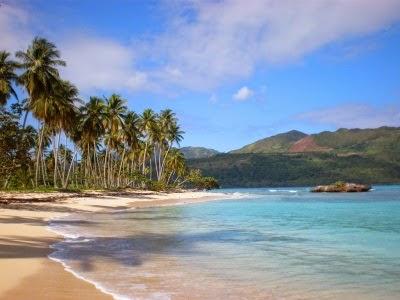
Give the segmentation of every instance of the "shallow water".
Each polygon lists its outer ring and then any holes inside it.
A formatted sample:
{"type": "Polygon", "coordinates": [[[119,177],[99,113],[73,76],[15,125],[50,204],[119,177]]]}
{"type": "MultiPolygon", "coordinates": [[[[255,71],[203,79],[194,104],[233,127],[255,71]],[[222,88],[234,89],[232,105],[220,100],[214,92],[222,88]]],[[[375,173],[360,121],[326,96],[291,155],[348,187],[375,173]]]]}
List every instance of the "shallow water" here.
{"type": "Polygon", "coordinates": [[[400,299],[400,186],[377,186],[372,192],[348,194],[311,194],[306,188],[264,189],[233,189],[220,191],[246,198],[177,206],[103,213],[71,215],[67,218],[52,222],[51,228],[69,237],[64,241],[55,245],[52,257],[61,261],[76,274],[94,283],[102,289],[122,299],[389,299],[400,299]]]}

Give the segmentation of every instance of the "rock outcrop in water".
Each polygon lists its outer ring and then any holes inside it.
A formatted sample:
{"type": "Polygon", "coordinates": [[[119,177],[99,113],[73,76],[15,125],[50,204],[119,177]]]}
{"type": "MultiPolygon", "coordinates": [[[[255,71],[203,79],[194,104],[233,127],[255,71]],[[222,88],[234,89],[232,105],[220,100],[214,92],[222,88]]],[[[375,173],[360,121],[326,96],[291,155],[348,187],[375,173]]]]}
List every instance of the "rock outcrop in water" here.
{"type": "Polygon", "coordinates": [[[312,192],[368,192],[371,188],[371,186],[366,184],[347,183],[341,182],[336,182],[336,183],[329,185],[322,185],[314,187],[311,191],[312,192]]]}

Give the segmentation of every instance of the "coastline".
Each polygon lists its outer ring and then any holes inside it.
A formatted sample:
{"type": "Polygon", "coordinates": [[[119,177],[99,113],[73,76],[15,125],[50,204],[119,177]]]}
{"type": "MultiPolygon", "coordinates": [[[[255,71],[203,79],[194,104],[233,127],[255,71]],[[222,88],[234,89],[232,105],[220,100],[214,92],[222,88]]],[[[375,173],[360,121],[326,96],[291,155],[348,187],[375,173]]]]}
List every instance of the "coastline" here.
{"type": "MultiPolygon", "coordinates": [[[[61,196],[60,200],[49,202],[31,201],[27,203],[11,203],[0,207],[0,234],[1,238],[0,251],[0,267],[2,279],[0,283],[0,299],[27,299],[33,296],[42,299],[76,299],[80,298],[103,299],[114,299],[109,295],[104,293],[93,284],[79,277],[61,263],[47,257],[53,252],[50,246],[65,238],[47,228],[51,219],[62,217],[74,212],[90,212],[140,208],[195,203],[226,199],[227,195],[221,193],[199,192],[188,191],[179,193],[161,193],[145,191],[135,191],[121,195],[113,195],[97,193],[92,196],[66,198],[61,196]]],[[[25,195],[27,200],[30,195],[25,195]]]]}

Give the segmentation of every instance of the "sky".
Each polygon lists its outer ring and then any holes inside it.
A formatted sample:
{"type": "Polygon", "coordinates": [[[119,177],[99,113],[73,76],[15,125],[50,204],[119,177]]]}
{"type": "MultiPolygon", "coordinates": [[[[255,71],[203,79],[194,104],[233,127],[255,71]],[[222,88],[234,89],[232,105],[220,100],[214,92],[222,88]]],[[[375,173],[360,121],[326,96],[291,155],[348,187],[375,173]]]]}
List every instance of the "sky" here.
{"type": "Polygon", "coordinates": [[[91,95],[104,96],[117,93],[126,99],[130,109],[140,113],[147,107],[159,111],[168,107],[175,111],[185,133],[181,146],[202,146],[224,151],[232,150],[265,137],[294,129],[309,133],[346,128],[373,128],[381,126],[400,126],[400,0],[185,0],[134,0],[107,1],[49,0],[14,1],[0,0],[0,49],[12,52],[26,49],[34,36],[45,37],[57,45],[68,65],[61,70],[61,75],[75,84],[79,88],[82,99],[87,100],[91,95]]]}

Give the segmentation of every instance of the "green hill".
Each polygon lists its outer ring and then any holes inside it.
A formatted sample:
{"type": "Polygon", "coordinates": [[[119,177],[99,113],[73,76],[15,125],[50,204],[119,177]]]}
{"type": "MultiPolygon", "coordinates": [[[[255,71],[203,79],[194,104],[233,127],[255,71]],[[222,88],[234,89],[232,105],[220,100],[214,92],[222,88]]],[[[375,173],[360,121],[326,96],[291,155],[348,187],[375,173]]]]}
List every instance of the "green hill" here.
{"type": "Polygon", "coordinates": [[[399,158],[400,148],[400,128],[396,127],[382,127],[374,129],[340,129],[334,132],[323,132],[311,136],[318,145],[325,147],[332,148],[335,153],[342,154],[349,154],[370,155],[391,161],[395,161],[399,158]]]}
{"type": "Polygon", "coordinates": [[[179,149],[182,152],[186,159],[209,158],[207,157],[209,157],[213,156],[219,153],[217,150],[205,148],[203,147],[183,147],[179,149]]]}
{"type": "Polygon", "coordinates": [[[323,132],[316,134],[306,135],[298,131],[292,131],[261,140],[230,153],[217,155],[209,158],[197,159],[187,161],[190,167],[201,169],[204,175],[216,177],[223,187],[248,187],[305,185],[326,184],[340,180],[367,183],[400,183],[400,128],[390,127],[381,127],[374,129],[340,129],[334,132],[323,132]]]}
{"type": "Polygon", "coordinates": [[[292,145],[297,141],[307,136],[306,134],[296,130],[291,131],[266,138],[257,141],[251,144],[245,146],[239,149],[231,151],[231,153],[280,153],[287,152],[292,145]]]}

